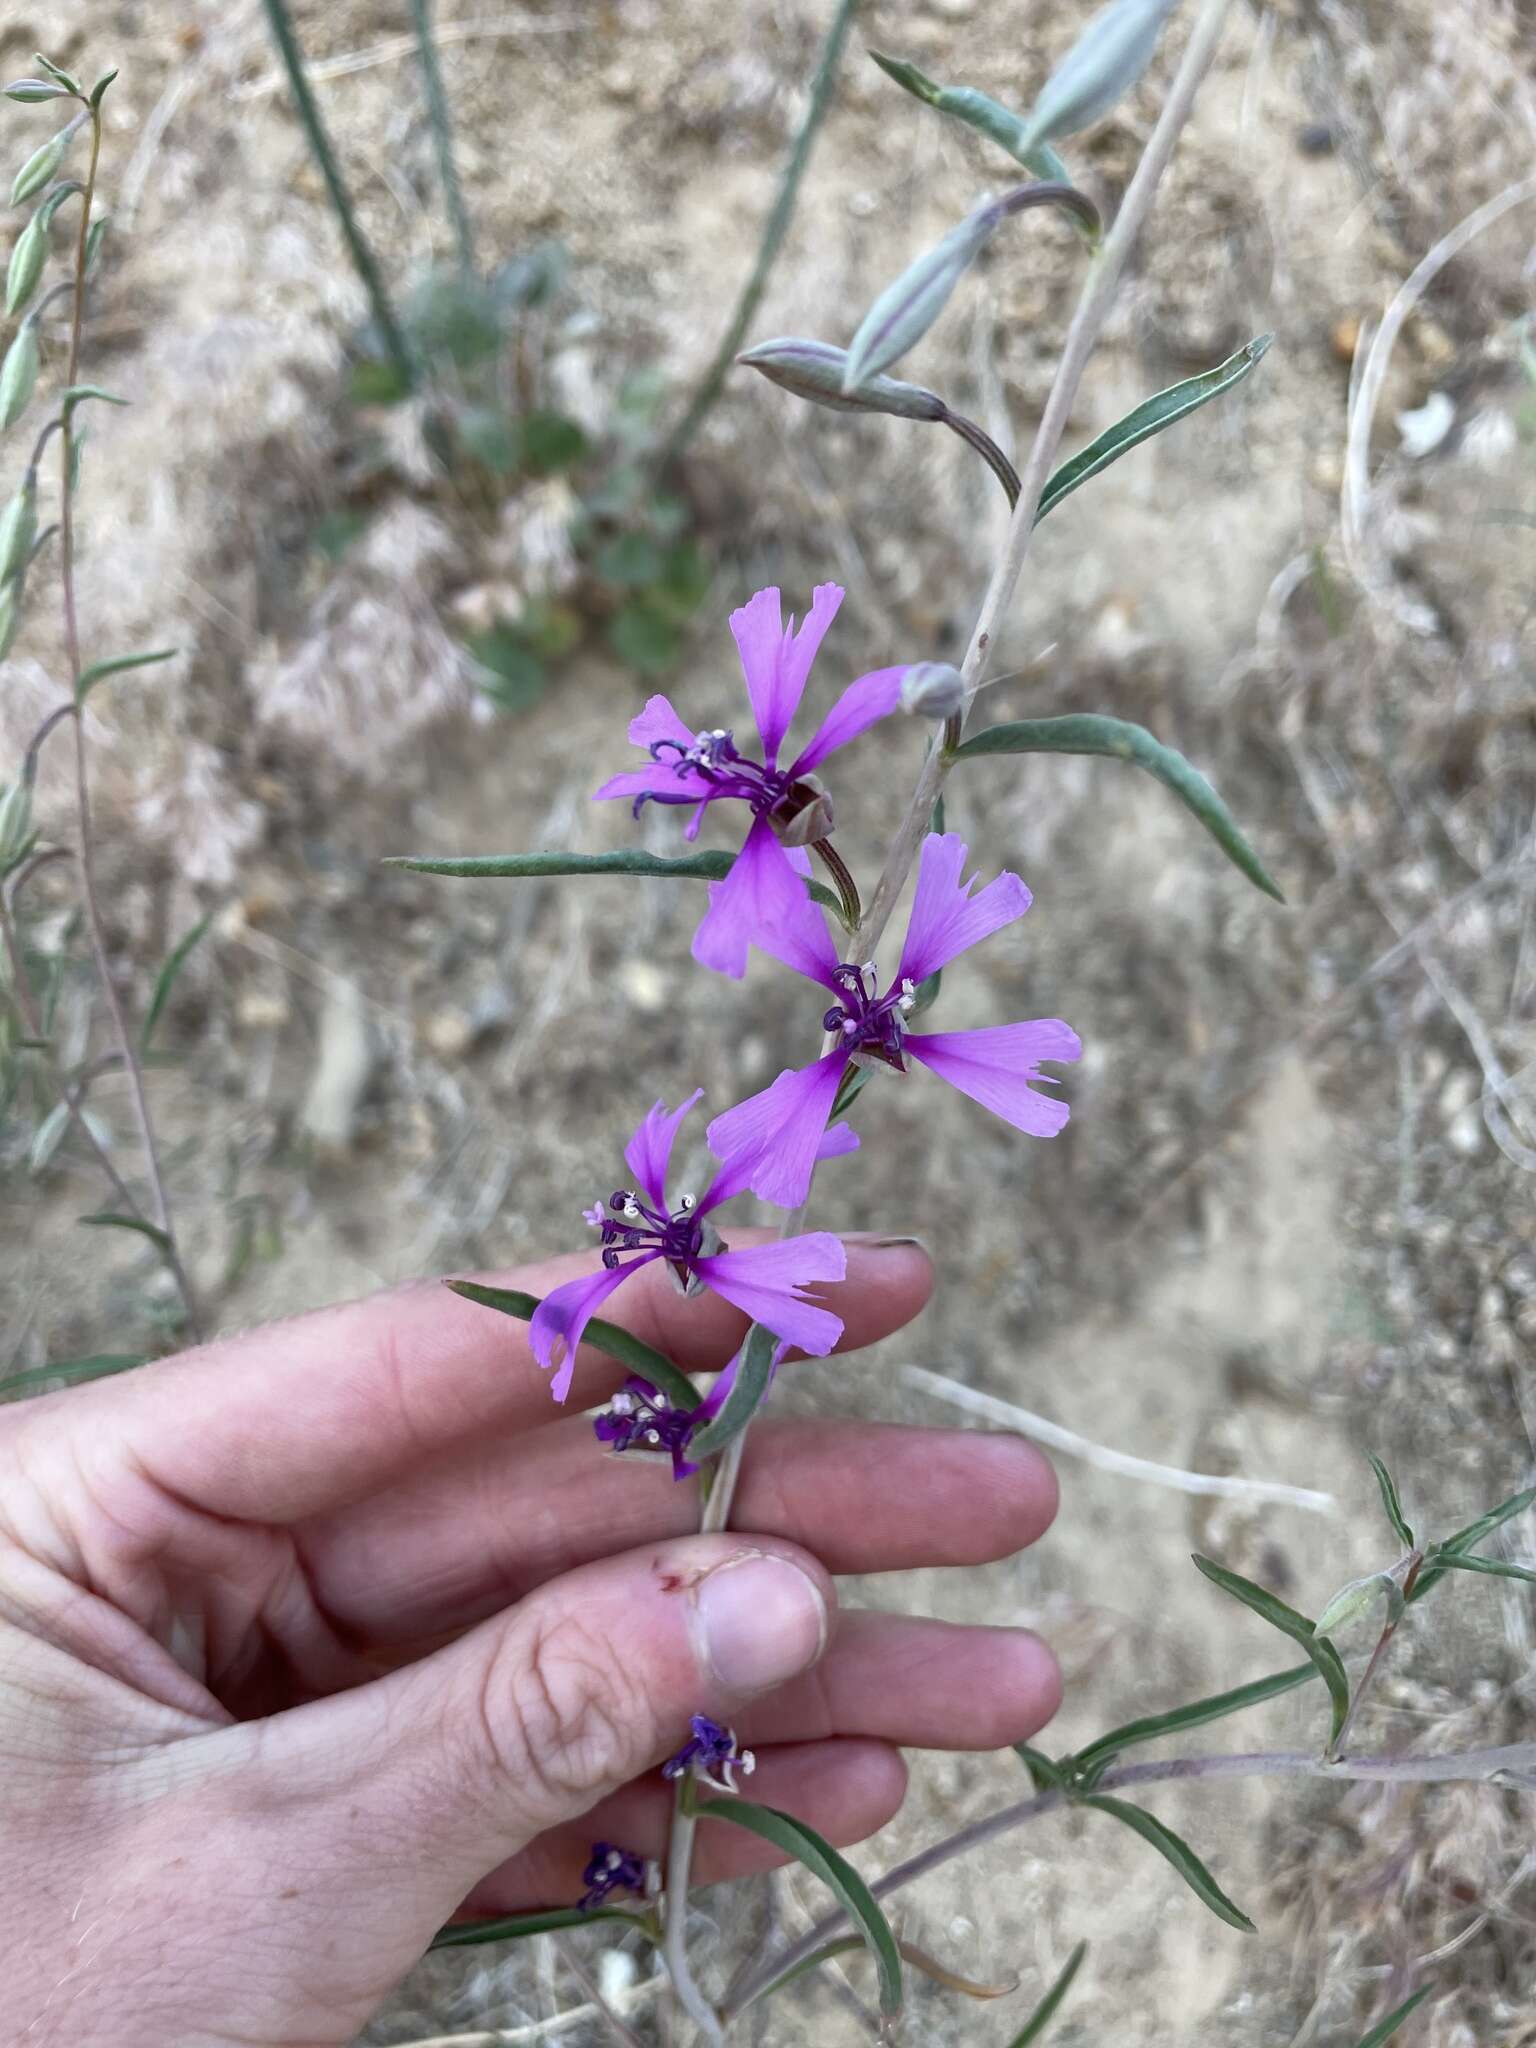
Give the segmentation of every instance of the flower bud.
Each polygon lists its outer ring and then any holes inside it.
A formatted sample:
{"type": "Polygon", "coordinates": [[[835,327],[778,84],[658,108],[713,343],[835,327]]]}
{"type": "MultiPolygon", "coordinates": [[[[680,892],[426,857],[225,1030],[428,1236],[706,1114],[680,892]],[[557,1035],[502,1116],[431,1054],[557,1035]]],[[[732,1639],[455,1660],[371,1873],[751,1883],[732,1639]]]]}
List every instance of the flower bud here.
{"type": "Polygon", "coordinates": [[[1386,1597],[1389,1618],[1394,1625],[1401,1617],[1404,1607],[1404,1598],[1396,1580],[1386,1573],[1377,1573],[1349,1582],[1328,1603],[1316,1622],[1316,1632],[1321,1635],[1330,1634],[1365,1612],[1380,1595],[1386,1597]]]}
{"type": "Polygon", "coordinates": [[[934,324],[962,276],[1004,216],[995,205],[977,209],[907,268],[875,301],[861,323],[850,346],[843,379],[843,392],[850,393],[910,350],[934,324]]]}
{"type": "Polygon", "coordinates": [[[21,415],[30,401],[36,385],[39,369],[39,351],[36,317],[28,317],[19,327],[0,367],[0,431],[9,428],[21,415]]]}
{"type": "Polygon", "coordinates": [[[17,102],[31,104],[70,96],[66,87],[54,82],[27,78],[15,81],[3,89],[5,97],[17,102]]]}
{"type": "Polygon", "coordinates": [[[1024,136],[1020,140],[1018,154],[1086,128],[1134,86],[1151,63],[1160,31],[1179,0],[1115,0],[1094,17],[1042,89],[1028,117],[1024,136]]]}
{"type": "Polygon", "coordinates": [[[922,662],[907,668],[900,686],[900,703],[903,710],[912,715],[938,721],[946,720],[960,711],[966,702],[966,687],[960,671],[950,665],[936,662],[922,662]]]}
{"type": "Polygon", "coordinates": [[[944,400],[925,388],[877,375],[861,382],[855,390],[844,389],[848,353],[832,344],[810,339],[783,337],[757,344],[737,357],[737,362],[755,368],[774,383],[801,398],[835,409],[875,413],[938,422],[947,415],[944,400]]]}
{"type": "Polygon", "coordinates": [[[11,206],[17,206],[47,185],[57,172],[76,124],[70,124],[42,145],[28,160],[17,174],[11,190],[11,206]]]}
{"type": "Polygon", "coordinates": [[[14,244],[8,268],[6,291],[6,317],[13,317],[31,296],[42,274],[47,250],[45,208],[39,208],[14,244]]]}
{"type": "Polygon", "coordinates": [[[35,469],[29,469],[20,486],[0,516],[0,586],[19,579],[27,566],[36,532],[37,475],[35,469]]]}
{"type": "Polygon", "coordinates": [[[0,586],[0,661],[8,654],[19,627],[21,614],[21,582],[17,579],[0,586]]]}

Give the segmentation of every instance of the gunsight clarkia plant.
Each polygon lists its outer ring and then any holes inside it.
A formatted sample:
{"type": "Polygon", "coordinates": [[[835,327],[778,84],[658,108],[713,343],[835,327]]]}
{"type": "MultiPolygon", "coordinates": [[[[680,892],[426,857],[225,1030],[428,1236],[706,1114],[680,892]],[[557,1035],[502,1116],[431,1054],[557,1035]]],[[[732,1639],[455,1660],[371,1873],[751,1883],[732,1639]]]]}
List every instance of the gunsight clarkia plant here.
{"type": "Polygon", "coordinates": [[[730,617],[760,742],[761,760],[737,748],[734,728],[691,730],[665,695],[654,695],[629,727],[629,739],[650,756],[648,766],[613,776],[594,793],[598,800],[629,798],[636,816],[648,802],[691,808],[685,838],[696,838],[708,807],[721,802],[743,802],[752,814],[748,833],[727,878],[710,891],[709,907],[694,937],[692,953],[701,964],[739,980],[746,970],[749,928],[760,919],[789,914],[804,895],[805,856],[786,851],[822,838],[831,830],[832,805],[812,771],[870,726],[897,708],[905,665],[872,671],[850,683],[807,743],[786,767],[779,764],[780,750],[802,700],[813,662],[845,593],[836,583],[816,586],[810,612],[797,631],[793,615],[785,626],[779,589],[763,588],[730,617]]]}
{"type": "MultiPolygon", "coordinates": [[[[660,1100],[652,1106],[625,1149],[625,1159],[637,1185],[616,1192],[583,1213],[586,1221],[601,1234],[602,1270],[565,1284],[546,1295],[530,1321],[530,1344],[539,1365],[555,1374],[550,1391],[557,1402],[567,1399],[582,1331],[605,1299],[643,1266],[664,1259],[684,1292],[714,1291],[792,1345],[816,1357],[830,1352],[842,1331],[841,1319],[805,1298],[806,1286],[844,1279],[847,1261],[841,1240],[829,1232],[816,1232],[732,1251],[707,1219],[716,1209],[747,1188],[756,1161],[741,1151],[725,1157],[702,1195],[684,1194],[670,1207],[665,1186],[677,1130],[703,1094],[699,1089],[672,1112],[660,1100]]],[[[819,1134],[820,1157],[833,1157],[857,1149],[858,1139],[844,1124],[819,1134]]]]}
{"type": "Polygon", "coordinates": [[[663,1776],[674,1781],[688,1775],[718,1791],[733,1795],[738,1789],[736,1777],[752,1775],[756,1764],[754,1752],[739,1746],[735,1731],[702,1714],[691,1717],[689,1741],[661,1767],[663,1776]]]}
{"type": "Polygon", "coordinates": [[[746,1184],[763,1199],[796,1207],[808,1193],[823,1133],[849,1062],[878,1064],[905,1074],[909,1055],[1021,1131],[1033,1136],[1055,1136],[1069,1119],[1068,1104],[1039,1092],[1041,1060],[1072,1062],[1082,1053],[1078,1035],[1060,1020],[1046,1019],[946,1033],[915,1033],[908,1028],[919,984],[986,937],[1023,917],[1032,898],[1020,877],[1006,870],[976,892],[977,875],[963,879],[969,850],[957,834],[932,834],[923,844],[910,923],[896,972],[882,991],[873,963],[855,964],[840,960],[824,915],[804,891],[792,911],[757,920],[750,933],[752,943],[829,991],[835,999],[822,1021],[837,1042],[818,1062],[799,1070],[787,1069],[766,1089],[715,1119],[707,1132],[712,1147],[752,1159],[746,1184]]]}

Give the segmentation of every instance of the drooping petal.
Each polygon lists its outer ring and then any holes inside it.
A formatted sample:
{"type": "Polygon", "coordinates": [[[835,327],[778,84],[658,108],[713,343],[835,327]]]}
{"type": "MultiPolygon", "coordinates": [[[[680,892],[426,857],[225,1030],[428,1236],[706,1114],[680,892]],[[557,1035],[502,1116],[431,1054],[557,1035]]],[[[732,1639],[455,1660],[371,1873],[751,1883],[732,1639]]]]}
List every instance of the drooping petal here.
{"type": "Polygon", "coordinates": [[[643,710],[631,722],[628,729],[630,743],[647,751],[658,741],[673,741],[685,748],[692,746],[696,735],[684,722],[664,693],[650,697],[643,710]]]}
{"type": "Polygon", "coordinates": [[[790,773],[797,776],[808,772],[873,724],[898,708],[902,678],[906,673],[906,665],[873,671],[850,684],[834,705],[811,740],[796,759],[790,773]]]}
{"type": "Polygon", "coordinates": [[[858,1135],[848,1123],[840,1122],[826,1130],[817,1151],[817,1163],[848,1155],[858,1150],[861,1142],[858,1135]]]}
{"type": "Polygon", "coordinates": [[[666,1184],[669,1162],[677,1130],[685,1118],[702,1098],[703,1090],[698,1089],[670,1114],[663,1101],[658,1100],[647,1114],[626,1147],[624,1156],[636,1182],[657,1210],[666,1212],[666,1184]]]}
{"type": "Polygon", "coordinates": [[[815,588],[810,613],[796,633],[792,618],[788,630],[783,624],[780,592],[775,586],[758,592],[730,617],[768,768],[776,766],[778,749],[799,705],[816,652],[845,594],[839,586],[829,583],[815,588]]]}
{"type": "Polygon", "coordinates": [[[918,983],[993,932],[1022,917],[1030,906],[1031,894],[1017,875],[1005,871],[973,896],[977,876],[962,880],[968,849],[958,834],[930,834],[923,843],[911,917],[896,979],[908,978],[918,983]]]}
{"type": "MultiPolygon", "coordinates": [[[[796,881],[796,894],[775,900],[766,914],[756,918],[746,936],[762,951],[836,994],[840,989],[835,975],[840,960],[824,912],[809,894],[802,881],[796,881]]],[[[786,856],[797,849],[785,849],[786,856]]]]}
{"type": "Polygon", "coordinates": [[[954,1033],[907,1034],[903,1048],[946,1081],[1019,1130],[1034,1136],[1055,1136],[1069,1120],[1069,1105],[1039,1092],[1030,1084],[1055,1079],[1038,1073],[1039,1061],[1076,1061],[1082,1050],[1077,1034],[1060,1020],[1036,1020],[954,1033]]]}
{"type": "Polygon", "coordinates": [[[622,772],[610,778],[593,793],[593,800],[603,800],[625,797],[633,798],[640,795],[659,795],[691,800],[698,797],[701,785],[696,777],[684,777],[663,760],[654,762],[643,769],[622,772]]]}
{"type": "Polygon", "coordinates": [[[805,1300],[801,1290],[809,1283],[842,1279],[846,1272],[846,1253],[840,1240],[829,1232],[815,1232],[787,1240],[730,1251],[694,1261],[694,1269],[707,1285],[784,1340],[817,1357],[829,1353],[843,1330],[840,1317],[805,1300]]]}
{"type": "Polygon", "coordinates": [[[740,1182],[767,1201],[792,1209],[806,1199],[823,1143],[829,1136],[827,1122],[847,1058],[839,1049],[803,1070],[785,1069],[769,1087],[715,1118],[708,1128],[708,1144],[717,1155],[729,1161],[740,1182]]]}
{"type": "Polygon", "coordinates": [[[761,930],[779,930],[808,901],[804,882],[795,872],[766,819],[756,817],[740,853],[723,881],[709,885],[709,907],[694,936],[692,955],[702,965],[738,980],[744,975],[750,943],[761,930]]]}
{"type": "Polygon", "coordinates": [[[534,1358],[543,1369],[556,1371],[550,1392],[557,1402],[564,1402],[570,1391],[576,1352],[585,1326],[605,1299],[642,1265],[660,1255],[650,1251],[622,1265],[565,1283],[543,1298],[529,1324],[529,1339],[534,1358]]]}

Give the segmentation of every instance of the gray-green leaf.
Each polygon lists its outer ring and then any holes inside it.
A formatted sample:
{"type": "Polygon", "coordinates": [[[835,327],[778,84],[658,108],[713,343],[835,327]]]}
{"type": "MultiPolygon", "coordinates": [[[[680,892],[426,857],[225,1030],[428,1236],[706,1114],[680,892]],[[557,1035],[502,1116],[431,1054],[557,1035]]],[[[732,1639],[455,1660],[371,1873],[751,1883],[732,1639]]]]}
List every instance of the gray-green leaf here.
{"type": "Polygon", "coordinates": [[[173,658],[179,650],[175,648],[165,648],[111,658],[90,665],[81,675],[76,691],[76,703],[83,704],[90,693],[99,683],[112,675],[146,666],[158,664],[173,658]]]}
{"type": "Polygon", "coordinates": [[[1430,1994],[1432,1986],[1425,1986],[1397,2008],[1374,2028],[1357,2044],[1357,2048],[1381,2048],[1397,2031],[1402,2024],[1430,1994]]]}
{"type": "Polygon", "coordinates": [[[689,1461],[701,1461],[717,1454],[752,1421],[766,1394],[772,1378],[773,1355],[778,1341],[773,1332],[760,1325],[754,1325],[746,1337],[736,1378],[721,1409],[691,1441],[688,1450],[689,1461]]]}
{"type": "Polygon", "coordinates": [[[1519,1580],[1536,1585],[1536,1572],[1502,1559],[1442,1551],[1434,1554],[1436,1564],[1445,1568],[1519,1580]]]}
{"type": "Polygon", "coordinates": [[[983,93],[970,87],[943,87],[930,78],[914,64],[871,49],[869,56],[889,77],[923,103],[970,126],[996,144],[1040,178],[1065,182],[1070,177],[1064,162],[1047,143],[1025,148],[1027,125],[1023,119],[983,93]]]}
{"type": "Polygon", "coordinates": [[[1029,2018],[1010,2044],[1010,2048],[1027,2048],[1040,2039],[1061,2005],[1079,1970],[1087,1952],[1087,1944],[1084,1940],[1076,1945],[1063,1968],[1029,2018]]]}
{"type": "MultiPolygon", "coordinates": [[[[437,858],[419,857],[386,857],[384,865],[433,875],[476,879],[611,875],[627,875],[665,879],[722,880],[729,873],[735,857],[722,851],[707,851],[677,858],[664,858],[634,849],[601,854],[537,853],[437,858]]],[[[841,912],[837,897],[824,884],[809,882],[811,897],[836,913],[841,912]]]]}
{"type": "Polygon", "coordinates": [[[1349,1683],[1341,1658],[1330,1639],[1317,1633],[1312,1622],[1265,1589],[1197,1553],[1192,1559],[1203,1575],[1305,1649],[1322,1676],[1332,1703],[1332,1740],[1336,1741],[1347,1717],[1349,1706],[1349,1683]]]}
{"type": "Polygon", "coordinates": [[[1000,724],[978,732],[955,751],[955,760],[994,755],[1045,752],[1109,756],[1141,767],[1169,788],[1208,832],[1231,861],[1259,889],[1278,902],[1286,900],[1211,784],[1182,754],[1158,741],[1144,726],[1103,715],[1071,714],[1000,724]]]}
{"type": "Polygon", "coordinates": [[[1206,1724],[1281,1695],[1318,1676],[1316,1666],[1310,1662],[1159,1715],[1140,1718],[1106,1733],[1083,1749],[1076,1760],[1080,1767],[1089,1768],[1131,1747],[1206,1724]]]}
{"type": "MultiPolygon", "coordinates": [[[[661,1353],[618,1326],[596,1317],[586,1323],[581,1341],[610,1356],[666,1394],[674,1404],[688,1411],[698,1405],[699,1395],[692,1381],[661,1353]]],[[[470,1281],[451,1280],[446,1283],[450,1290],[466,1299],[524,1321],[530,1321],[542,1298],[523,1291],[497,1288],[470,1281]]]]}
{"type": "Polygon", "coordinates": [[[1410,1605],[1422,1597],[1445,1573],[1444,1553],[1463,1555],[1475,1549],[1494,1530],[1536,1503],[1536,1488],[1529,1488],[1513,1496],[1445,1540],[1431,1556],[1409,1595],[1410,1605]]]}
{"type": "Polygon", "coordinates": [[[528,1937],[583,1926],[602,1921],[620,1921],[649,1935],[647,1924],[636,1913],[619,1908],[595,1907],[589,1910],[567,1908],[504,1917],[492,1920],[447,1925],[440,1930],[428,1946],[433,1951],[528,1937]]]}
{"type": "Polygon", "coordinates": [[[1414,1534],[1403,1513],[1395,1482],[1382,1460],[1374,1454],[1367,1453],[1368,1458],[1378,1483],[1384,1510],[1391,1525],[1406,1549],[1413,1550],[1415,1543],[1414,1534]]]}
{"type": "Polygon", "coordinates": [[[170,1253],[170,1240],[165,1230],[144,1218],[118,1212],[94,1212],[77,1218],[82,1225],[127,1230],[143,1236],[165,1255],[170,1253]]]}
{"type": "Polygon", "coordinates": [[[45,1392],[53,1386],[85,1383],[133,1369],[147,1362],[141,1354],[103,1354],[78,1359],[53,1362],[0,1380],[0,1401],[19,1400],[35,1392],[45,1392]]]}
{"type": "Polygon", "coordinates": [[[169,954],[156,979],[140,1032],[140,1048],[147,1053],[157,1023],[178,977],[188,958],[210,927],[213,913],[209,912],[186,933],[169,954]]]}
{"type": "Polygon", "coordinates": [[[774,1809],[736,1798],[710,1800],[698,1808],[699,1817],[720,1820],[750,1831],[795,1859],[826,1883],[861,1933],[875,1961],[879,1980],[881,2013],[889,2019],[901,2011],[903,1998],[900,1952],[882,1910],[862,1878],[837,1851],[804,1822],[774,1809]]]}
{"type": "Polygon", "coordinates": [[[1115,1816],[1163,1855],[1207,1907],[1223,1921],[1243,1932],[1256,1932],[1254,1925],[1222,1890],[1208,1869],[1185,1841],[1144,1809],[1102,1794],[1087,1794],[1079,1803],[1115,1816]]]}
{"type": "Polygon", "coordinates": [[[1047,479],[1034,520],[1037,525],[1057,504],[1131,450],[1241,383],[1266,355],[1275,337],[1266,333],[1255,338],[1221,364],[1149,397],[1061,466],[1047,479]]]}

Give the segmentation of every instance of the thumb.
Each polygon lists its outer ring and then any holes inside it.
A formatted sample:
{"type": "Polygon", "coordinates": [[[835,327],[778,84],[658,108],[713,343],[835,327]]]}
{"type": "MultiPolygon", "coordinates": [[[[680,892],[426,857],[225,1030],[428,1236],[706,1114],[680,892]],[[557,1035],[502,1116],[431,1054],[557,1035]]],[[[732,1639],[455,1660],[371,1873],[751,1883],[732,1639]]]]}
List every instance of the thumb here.
{"type": "Polygon", "coordinates": [[[480,1879],[543,1831],[575,1817],[682,1746],[693,1713],[722,1718],[754,1695],[779,1686],[816,1663],[826,1646],[835,1597],[829,1577],[813,1558],[792,1546],[721,1534],[653,1546],[567,1574],[431,1657],[355,1691],[300,1708],[268,1724],[268,1758],[291,1795],[298,1781],[310,1786],[334,1822],[323,1860],[342,1882],[350,1847],[374,1897],[391,1870],[420,1897],[427,1935],[480,1879]],[[404,1868],[380,1846],[404,1840],[413,1846],[404,1868]]]}

